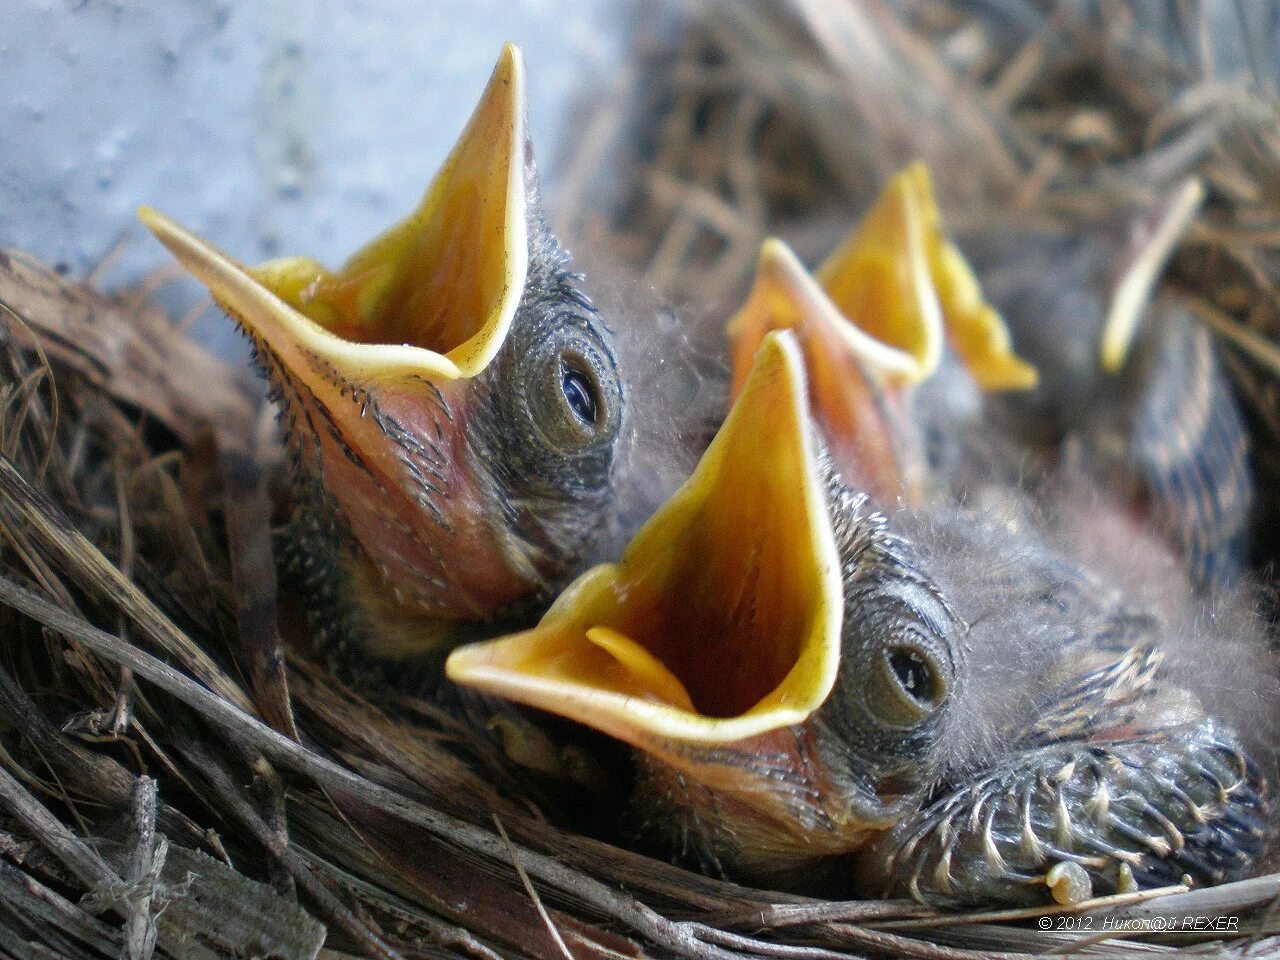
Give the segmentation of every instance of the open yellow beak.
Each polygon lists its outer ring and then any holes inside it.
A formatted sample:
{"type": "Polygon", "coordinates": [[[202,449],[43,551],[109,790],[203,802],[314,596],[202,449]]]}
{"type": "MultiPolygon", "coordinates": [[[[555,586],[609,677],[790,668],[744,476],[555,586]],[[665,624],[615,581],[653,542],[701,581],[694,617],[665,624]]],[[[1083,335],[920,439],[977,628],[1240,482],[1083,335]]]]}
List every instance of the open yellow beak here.
{"type": "Polygon", "coordinates": [[[187,268],[208,287],[220,304],[295,374],[327,363],[353,379],[383,379],[408,376],[450,379],[473,377],[486,367],[503,344],[519,302],[527,274],[526,165],[528,158],[522,57],[517,47],[507,44],[470,121],[418,207],[410,216],[359,251],[336,273],[309,258],[282,258],[248,269],[153,209],[141,209],[140,218],[187,268]]]}
{"type": "Polygon", "coordinates": [[[831,298],[782,241],[772,237],[762,244],[754,285],[744,305],[731,321],[733,394],[738,395],[751,369],[748,348],[754,351],[771,331],[789,330],[804,354],[808,380],[810,407],[847,482],[889,503],[919,487],[923,466],[911,443],[914,433],[897,400],[897,388],[912,384],[919,376],[919,360],[910,353],[873,336],[848,321],[831,298]]]}
{"type": "Polygon", "coordinates": [[[730,323],[735,381],[739,383],[762,336],[771,329],[823,326],[822,341],[842,341],[868,372],[890,389],[919,383],[937,370],[947,340],[984,390],[1025,389],[1036,385],[1036,370],[1013,354],[1008,330],[998,312],[983,299],[977,279],[957,248],[947,239],[926,166],[917,162],[889,181],[876,204],[816,272],[816,282],[799,280],[793,257],[778,240],[768,240],[762,250],[756,286],[746,305],[730,323]]]}
{"type": "Polygon", "coordinates": [[[771,330],[793,330],[803,350],[809,374],[811,404],[845,480],[883,501],[919,499],[924,485],[924,452],[904,401],[904,393],[936,372],[948,341],[983,390],[1026,389],[1036,384],[1036,370],[1013,354],[1008,330],[999,314],[983,299],[976,277],[955,246],[946,238],[926,167],[918,162],[892,179],[873,208],[812,277],[782,241],[770,237],[762,246],[754,285],[746,301],[729,323],[733,394],[740,389],[760,342],[771,330]]]}
{"type": "Polygon", "coordinates": [[[724,745],[802,722],[825,701],[834,684],[839,661],[842,598],[839,562],[814,454],[801,355],[790,334],[766,335],[754,366],[726,420],[692,477],[643,526],[617,563],[592,568],[568,588],[534,630],[457,649],[447,661],[446,674],[456,682],[573,719],[678,764],[682,745],[724,745]]]}
{"type": "Polygon", "coordinates": [[[976,277],[957,247],[946,236],[927,167],[918,161],[891,179],[874,207],[843,243],[817,270],[817,279],[846,318],[872,336],[909,354],[915,361],[913,383],[932,375],[940,362],[944,340],[949,342],[976,382],[984,390],[1027,389],[1036,386],[1036,370],[1013,354],[1009,332],[998,312],[984,300],[976,277]]]}

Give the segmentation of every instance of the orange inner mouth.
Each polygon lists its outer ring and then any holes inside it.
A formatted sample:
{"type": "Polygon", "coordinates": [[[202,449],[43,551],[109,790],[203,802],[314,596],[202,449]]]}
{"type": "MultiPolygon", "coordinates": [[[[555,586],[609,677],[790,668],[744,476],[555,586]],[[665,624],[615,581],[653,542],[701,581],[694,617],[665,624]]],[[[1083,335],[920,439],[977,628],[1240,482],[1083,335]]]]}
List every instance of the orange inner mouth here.
{"type": "MultiPolygon", "coordinates": [[[[631,595],[615,628],[649,651],[681,682],[695,711],[709,717],[733,717],[747,712],[779,686],[801,656],[801,642],[806,632],[805,611],[790,603],[787,594],[795,586],[778,566],[795,553],[797,537],[789,530],[795,519],[747,504],[733,517],[705,515],[691,523],[680,545],[680,560],[655,576],[635,570],[636,580],[626,586],[631,595]],[[731,523],[757,532],[748,539],[726,527],[731,523]]],[[[756,492],[757,504],[771,495],[756,492]]]]}
{"type": "Polygon", "coordinates": [[[508,44],[471,119],[415,211],[355,254],[340,270],[331,271],[312,258],[280,258],[251,271],[256,280],[310,320],[347,344],[419,348],[448,358],[463,376],[473,376],[490,361],[505,337],[525,284],[528,264],[526,204],[527,137],[525,133],[522,68],[518,52],[508,44]]]}

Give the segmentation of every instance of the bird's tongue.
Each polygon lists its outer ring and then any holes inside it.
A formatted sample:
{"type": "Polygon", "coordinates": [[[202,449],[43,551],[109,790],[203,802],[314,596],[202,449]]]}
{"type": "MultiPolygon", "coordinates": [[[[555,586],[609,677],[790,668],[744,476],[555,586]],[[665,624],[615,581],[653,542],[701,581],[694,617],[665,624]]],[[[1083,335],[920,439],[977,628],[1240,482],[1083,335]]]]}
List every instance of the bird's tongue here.
{"type": "Polygon", "coordinates": [[[824,702],[834,684],[839,655],[842,596],[838,560],[812,448],[801,360],[789,334],[767,337],[753,371],[727,420],[692,477],[641,529],[618,563],[590,569],[564,593],[535,630],[456,650],[447,662],[448,675],[457,682],[577,720],[667,759],[683,744],[727,744],[801,722],[824,702]]]}

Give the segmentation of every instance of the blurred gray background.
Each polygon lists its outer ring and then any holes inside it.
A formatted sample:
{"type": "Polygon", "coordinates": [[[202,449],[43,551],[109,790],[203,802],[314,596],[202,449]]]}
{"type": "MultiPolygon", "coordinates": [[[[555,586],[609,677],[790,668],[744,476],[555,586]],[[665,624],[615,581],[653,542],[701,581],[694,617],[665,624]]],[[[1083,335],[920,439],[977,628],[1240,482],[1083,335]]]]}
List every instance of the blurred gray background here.
{"type": "MultiPolygon", "coordinates": [[[[306,253],[335,264],[414,205],[463,126],[506,39],[522,45],[528,68],[531,130],[541,165],[554,164],[570,107],[606,78],[624,44],[630,4],[598,0],[276,0],[237,3],[220,0],[81,0],[0,0],[0,246],[22,249],[82,276],[127,232],[132,233],[106,279],[126,283],[168,259],[133,218],[139,203],[155,205],[242,259],[253,261],[284,253],[306,253]]],[[[215,325],[204,336],[222,339],[215,325]]]]}

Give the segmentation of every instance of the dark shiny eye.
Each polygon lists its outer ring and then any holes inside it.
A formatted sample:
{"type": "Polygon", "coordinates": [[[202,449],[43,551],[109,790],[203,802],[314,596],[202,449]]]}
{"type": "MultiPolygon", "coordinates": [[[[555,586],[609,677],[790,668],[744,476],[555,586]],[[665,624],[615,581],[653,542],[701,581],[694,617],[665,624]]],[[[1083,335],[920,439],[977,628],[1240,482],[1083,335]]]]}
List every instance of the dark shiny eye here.
{"type": "Polygon", "coordinates": [[[885,645],[876,660],[876,668],[868,672],[864,689],[865,702],[868,710],[880,723],[895,729],[908,729],[916,726],[932,715],[947,699],[951,682],[950,674],[931,649],[923,643],[907,642],[892,642],[885,645]]]}
{"type": "Polygon", "coordinates": [[[928,664],[917,652],[908,649],[898,648],[889,653],[889,664],[904,691],[922,704],[930,704],[934,698],[934,687],[931,670],[928,664]]]}
{"type": "Polygon", "coordinates": [[[561,372],[561,388],[569,407],[577,418],[587,425],[592,427],[596,424],[598,413],[595,385],[589,377],[573,367],[564,365],[561,372]]]}

